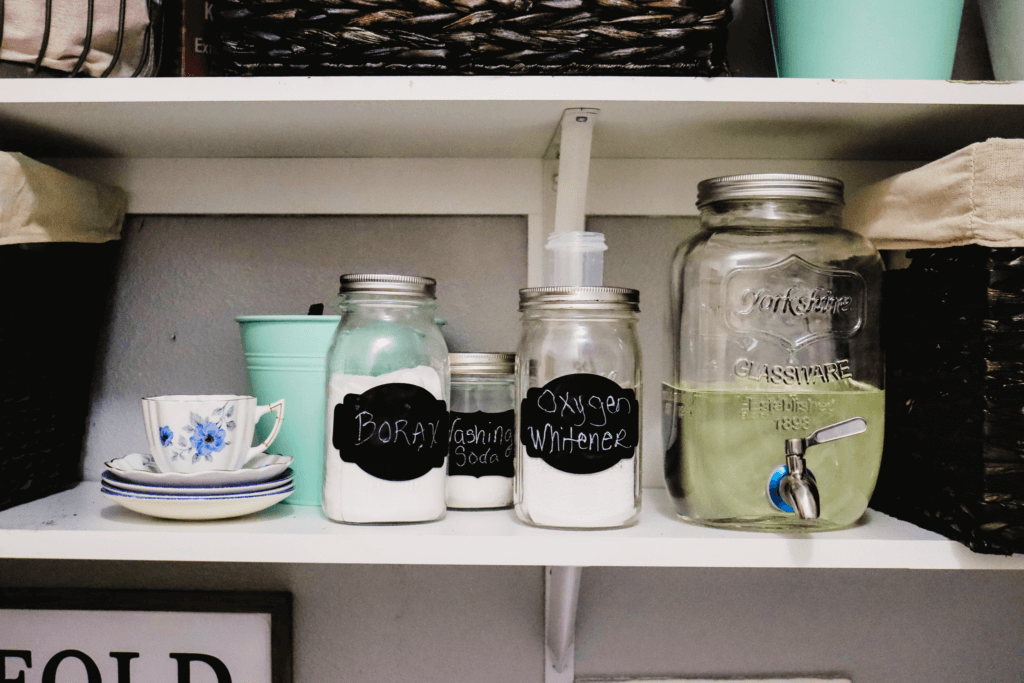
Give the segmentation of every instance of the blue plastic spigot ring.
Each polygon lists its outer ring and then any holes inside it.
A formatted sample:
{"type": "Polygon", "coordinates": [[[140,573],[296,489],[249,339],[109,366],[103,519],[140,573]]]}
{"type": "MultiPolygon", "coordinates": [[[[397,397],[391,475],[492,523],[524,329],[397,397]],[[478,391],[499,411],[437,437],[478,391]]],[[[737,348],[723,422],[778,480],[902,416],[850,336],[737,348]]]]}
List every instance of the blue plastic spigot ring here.
{"type": "Polygon", "coordinates": [[[766,489],[766,493],[769,501],[774,508],[780,511],[791,514],[795,512],[794,508],[785,502],[780,495],[779,488],[782,480],[789,472],[787,465],[781,465],[772,472],[767,482],[766,489]]]}

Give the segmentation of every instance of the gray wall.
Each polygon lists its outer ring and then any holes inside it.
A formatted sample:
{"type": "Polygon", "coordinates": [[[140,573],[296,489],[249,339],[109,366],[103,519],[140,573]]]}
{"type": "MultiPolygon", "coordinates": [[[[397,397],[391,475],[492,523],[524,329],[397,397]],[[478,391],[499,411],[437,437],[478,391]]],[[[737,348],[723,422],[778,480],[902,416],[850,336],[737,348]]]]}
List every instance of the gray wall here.
{"type": "MultiPolygon", "coordinates": [[[[319,565],[262,565],[219,563],[0,561],[0,586],[191,590],[285,591],[293,594],[295,683],[454,683],[463,682],[524,683],[541,680],[543,663],[542,632],[543,599],[538,587],[543,585],[541,568],[504,568],[319,565]]],[[[41,670],[35,670],[25,683],[38,683],[41,670]]]]}
{"type": "Polygon", "coordinates": [[[643,395],[643,481],[645,487],[664,487],[663,450],[661,435],[661,383],[670,378],[669,275],[671,263],[676,247],[699,228],[698,218],[639,218],[595,217],[588,221],[587,229],[604,233],[608,250],[605,254],[605,284],[641,290],[638,330],[642,349],[644,386],[643,395]]]}
{"type": "MultiPolygon", "coordinates": [[[[576,651],[577,676],[670,675],[691,676],[843,675],[858,683],[1020,683],[1024,678],[1024,585],[1019,572],[585,568],[583,572],[576,651]]],[[[213,563],[109,562],[0,560],[0,586],[142,589],[290,591],[294,597],[295,683],[539,683],[543,682],[543,580],[541,568],[282,565],[213,563]]]]}
{"type": "Polygon", "coordinates": [[[686,674],[695,677],[790,675],[843,675],[858,683],[996,683],[1019,683],[1024,675],[1024,583],[1018,573],[871,570],[629,569],[586,569],[581,587],[577,676],[686,674]]]}
{"type": "Polygon", "coordinates": [[[449,321],[444,330],[450,351],[514,351],[518,341],[518,289],[526,285],[526,222],[524,217],[245,217],[165,216],[131,218],[124,229],[122,251],[102,353],[98,357],[85,449],[84,474],[86,480],[98,480],[105,460],[148,449],[139,400],[143,396],[179,393],[248,393],[237,315],[304,314],[313,302],[330,303],[336,296],[340,274],[354,272],[381,272],[432,276],[438,280],[438,314],[449,321]]]}
{"type": "MultiPolygon", "coordinates": [[[[246,384],[235,315],[246,313],[294,313],[334,295],[338,274],[355,270],[419,273],[437,276],[447,335],[453,350],[513,347],[517,336],[516,290],[525,284],[525,221],[519,218],[187,217],[133,218],[127,230],[93,405],[86,460],[86,473],[97,479],[104,459],[145,446],[138,397],[164,391],[242,391],[246,384]]],[[[578,675],[703,675],[843,674],[857,683],[1019,683],[1024,677],[1024,585],[1018,572],[974,572],[587,568],[583,574],[577,653],[578,675]]],[[[296,682],[539,683],[543,680],[543,578],[541,568],[283,565],[202,563],[41,561],[0,560],[0,585],[215,590],[287,590],[295,596],[296,682]]],[[[607,235],[606,283],[641,288],[648,446],[645,468],[649,486],[661,484],[656,388],[665,369],[668,266],[675,246],[696,228],[695,219],[592,218],[589,227],[607,235]]]]}
{"type": "MultiPolygon", "coordinates": [[[[148,449],[138,400],[143,396],[177,393],[247,393],[246,376],[236,315],[305,313],[311,303],[333,301],[339,275],[348,272],[390,272],[431,275],[438,280],[438,314],[449,321],[443,330],[451,351],[515,350],[519,333],[518,290],[526,284],[526,225],[521,217],[198,217],[132,217],[125,227],[121,256],[103,348],[98,360],[84,462],[85,480],[98,480],[105,460],[148,449]]],[[[675,247],[699,227],[696,218],[609,218],[591,218],[587,228],[604,233],[609,249],[605,256],[605,283],[641,290],[640,332],[644,366],[644,486],[663,486],[661,437],[660,384],[668,375],[668,272],[675,247]]]]}
{"type": "MultiPolygon", "coordinates": [[[[519,332],[518,289],[526,285],[526,224],[522,217],[334,217],[312,216],[253,217],[165,216],[130,218],[124,230],[121,256],[102,352],[97,363],[84,460],[84,479],[98,481],[105,460],[148,449],[138,400],[143,396],[177,393],[247,393],[245,368],[236,316],[256,314],[302,314],[313,303],[335,299],[339,274],[350,272],[389,272],[430,275],[438,280],[438,313],[449,322],[443,329],[451,351],[515,350],[519,332]]],[[[644,486],[663,487],[661,435],[660,385],[668,372],[668,272],[675,247],[699,227],[696,218],[604,218],[591,218],[587,228],[604,233],[609,249],[605,256],[605,283],[641,290],[640,332],[644,367],[644,486]]]]}

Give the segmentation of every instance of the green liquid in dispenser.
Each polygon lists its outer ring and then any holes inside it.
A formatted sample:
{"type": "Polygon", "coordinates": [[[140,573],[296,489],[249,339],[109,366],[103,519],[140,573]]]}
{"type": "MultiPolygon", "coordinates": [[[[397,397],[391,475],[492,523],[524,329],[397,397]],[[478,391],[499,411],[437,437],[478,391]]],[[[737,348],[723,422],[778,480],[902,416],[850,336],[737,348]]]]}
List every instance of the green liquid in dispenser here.
{"type": "Polygon", "coordinates": [[[676,391],[667,410],[675,422],[675,439],[666,452],[665,467],[667,483],[679,515],[688,521],[711,526],[766,531],[815,531],[842,528],[855,524],[865,511],[876,481],[882,452],[884,416],[884,391],[852,382],[844,382],[843,391],[778,393],[729,391],[676,391]],[[781,512],[770,504],[765,489],[771,473],[785,462],[785,439],[806,437],[818,429],[858,415],[867,421],[867,432],[810,448],[804,458],[817,481],[820,498],[820,519],[803,521],[794,514],[781,512]]]}

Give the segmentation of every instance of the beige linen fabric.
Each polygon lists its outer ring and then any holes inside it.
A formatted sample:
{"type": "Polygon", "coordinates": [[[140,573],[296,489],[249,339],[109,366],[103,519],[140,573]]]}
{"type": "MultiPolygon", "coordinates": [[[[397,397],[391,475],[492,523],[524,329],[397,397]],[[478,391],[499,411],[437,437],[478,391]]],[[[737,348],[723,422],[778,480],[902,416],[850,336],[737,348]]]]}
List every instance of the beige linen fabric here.
{"type": "MultiPolygon", "coordinates": [[[[42,66],[70,73],[78,60],[83,48],[86,35],[88,12],[88,0],[52,0],[51,28],[45,57],[42,66]]],[[[4,4],[3,33],[3,47],[0,51],[0,60],[31,64],[35,63],[41,46],[45,23],[45,2],[41,0],[7,0],[4,4]]],[[[93,31],[89,55],[80,73],[100,77],[110,63],[116,48],[121,0],[94,0],[93,31]]],[[[149,24],[149,16],[145,0],[126,0],[125,31],[120,57],[111,77],[130,77],[135,70],[142,54],[144,37],[149,24]]],[[[140,75],[150,75],[152,59],[140,75]]]]}
{"type": "Polygon", "coordinates": [[[1024,139],[993,139],[967,147],[927,165],[869,186],[851,198],[845,210],[845,226],[868,237],[878,249],[936,248],[974,244],[990,247],[1024,247],[1024,139]]]}
{"type": "Polygon", "coordinates": [[[127,203],[127,194],[121,189],[84,180],[68,174],[19,154],[0,152],[0,245],[54,242],[74,242],[97,243],[120,239],[127,203]]]}

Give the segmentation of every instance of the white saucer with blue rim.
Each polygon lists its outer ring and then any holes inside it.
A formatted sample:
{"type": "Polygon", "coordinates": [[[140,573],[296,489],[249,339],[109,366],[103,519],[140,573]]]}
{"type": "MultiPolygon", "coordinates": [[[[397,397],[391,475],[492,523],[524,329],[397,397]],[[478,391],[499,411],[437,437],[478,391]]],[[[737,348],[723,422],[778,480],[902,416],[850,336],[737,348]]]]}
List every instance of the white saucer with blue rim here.
{"type": "Polygon", "coordinates": [[[222,487],[265,482],[280,476],[292,463],[293,457],[268,454],[260,454],[250,459],[238,470],[214,470],[186,473],[164,472],[159,471],[151,455],[147,454],[133,453],[104,463],[108,470],[122,479],[135,484],[174,487],[222,487]]]}
{"type": "Polygon", "coordinates": [[[193,495],[170,495],[164,494],[150,495],[117,489],[102,485],[101,490],[102,495],[121,506],[136,512],[158,518],[181,520],[208,520],[238,517],[266,509],[285,499],[294,491],[294,487],[290,485],[269,490],[246,494],[197,496],[193,495]]]}
{"type": "Polygon", "coordinates": [[[240,484],[228,486],[163,486],[134,483],[109,470],[101,473],[101,481],[108,488],[151,495],[167,494],[172,495],[187,495],[200,496],[244,494],[270,490],[292,484],[294,477],[293,471],[289,468],[279,476],[266,481],[253,484],[240,484]]]}

